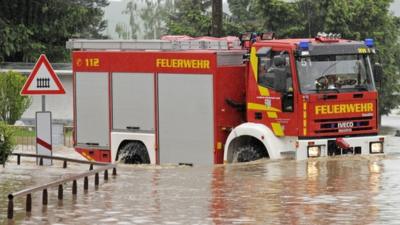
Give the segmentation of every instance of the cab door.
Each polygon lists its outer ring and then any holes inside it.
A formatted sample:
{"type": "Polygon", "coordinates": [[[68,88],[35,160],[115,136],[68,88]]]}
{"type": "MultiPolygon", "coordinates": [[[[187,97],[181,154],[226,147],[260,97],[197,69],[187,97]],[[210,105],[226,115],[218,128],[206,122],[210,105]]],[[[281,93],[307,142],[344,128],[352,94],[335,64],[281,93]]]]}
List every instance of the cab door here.
{"type": "Polygon", "coordinates": [[[254,101],[265,105],[266,114],[255,113],[254,119],[259,123],[261,121],[269,127],[270,127],[276,136],[297,136],[298,132],[296,113],[294,113],[297,108],[296,101],[297,96],[295,90],[294,83],[295,65],[293,55],[289,49],[279,48],[267,48],[263,47],[258,49],[257,54],[257,65],[258,67],[256,83],[258,91],[255,92],[254,101]]]}

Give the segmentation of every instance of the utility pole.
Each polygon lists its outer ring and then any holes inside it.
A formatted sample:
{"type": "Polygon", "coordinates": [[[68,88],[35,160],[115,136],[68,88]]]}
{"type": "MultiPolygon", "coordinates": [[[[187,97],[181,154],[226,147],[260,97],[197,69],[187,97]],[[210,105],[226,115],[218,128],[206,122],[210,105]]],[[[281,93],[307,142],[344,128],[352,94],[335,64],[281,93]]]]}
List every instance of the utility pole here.
{"type": "Polygon", "coordinates": [[[212,0],[212,36],[217,37],[221,37],[222,35],[222,30],[223,28],[222,23],[223,11],[222,0],[212,0]]]}

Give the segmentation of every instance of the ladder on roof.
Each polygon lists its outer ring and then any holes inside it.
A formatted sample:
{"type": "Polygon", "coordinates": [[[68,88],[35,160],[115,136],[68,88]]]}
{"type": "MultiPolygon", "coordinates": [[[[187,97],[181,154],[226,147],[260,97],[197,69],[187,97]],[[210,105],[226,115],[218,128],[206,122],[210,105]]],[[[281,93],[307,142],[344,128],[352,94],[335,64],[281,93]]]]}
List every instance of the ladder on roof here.
{"type": "Polygon", "coordinates": [[[223,40],[158,40],[99,40],[77,39],[71,39],[66,42],[66,49],[93,50],[220,50],[237,49],[241,49],[240,42],[238,41],[230,42],[223,40]]]}

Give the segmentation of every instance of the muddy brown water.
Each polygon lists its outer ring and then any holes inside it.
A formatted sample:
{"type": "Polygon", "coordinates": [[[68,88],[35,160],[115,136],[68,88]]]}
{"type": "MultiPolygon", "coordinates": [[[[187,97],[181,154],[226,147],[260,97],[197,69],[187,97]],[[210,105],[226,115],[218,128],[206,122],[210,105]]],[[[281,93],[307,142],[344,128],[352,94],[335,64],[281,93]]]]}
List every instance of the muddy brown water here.
{"type": "MultiPolygon", "coordinates": [[[[170,225],[181,224],[356,224],[400,224],[400,138],[389,136],[387,140],[386,156],[353,156],[295,161],[291,160],[279,161],[264,160],[246,164],[205,167],[153,166],[138,166],[120,165],[117,178],[105,182],[101,179],[100,187],[95,189],[91,178],[89,192],[84,193],[82,180],[78,184],[78,194],[76,198],[71,197],[71,184],[66,185],[64,201],[58,202],[56,188],[49,190],[49,205],[44,208],[41,204],[41,192],[33,194],[33,206],[31,215],[27,215],[24,210],[25,198],[17,198],[15,204],[15,221],[6,220],[7,194],[28,186],[40,184],[87,169],[87,166],[74,165],[65,170],[61,166],[38,168],[31,162],[23,162],[23,166],[18,166],[11,162],[5,169],[0,168],[0,220],[7,224],[162,224],[170,225]]],[[[385,127],[386,132],[392,134],[397,127],[385,127]]],[[[400,121],[396,118],[386,123],[395,123],[400,121]]]]}

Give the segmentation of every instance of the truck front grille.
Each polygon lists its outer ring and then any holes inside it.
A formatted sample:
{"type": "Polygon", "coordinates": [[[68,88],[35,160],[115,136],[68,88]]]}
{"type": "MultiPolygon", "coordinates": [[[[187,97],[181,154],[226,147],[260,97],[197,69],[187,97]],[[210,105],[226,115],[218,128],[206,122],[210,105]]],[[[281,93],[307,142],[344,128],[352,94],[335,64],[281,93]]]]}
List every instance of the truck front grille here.
{"type": "Polygon", "coordinates": [[[323,119],[318,119],[314,120],[314,121],[316,125],[315,127],[320,128],[315,130],[316,135],[317,134],[336,133],[340,133],[356,131],[364,131],[373,129],[373,127],[371,123],[371,121],[373,117],[371,116],[369,117],[353,117],[345,118],[323,119]]]}

